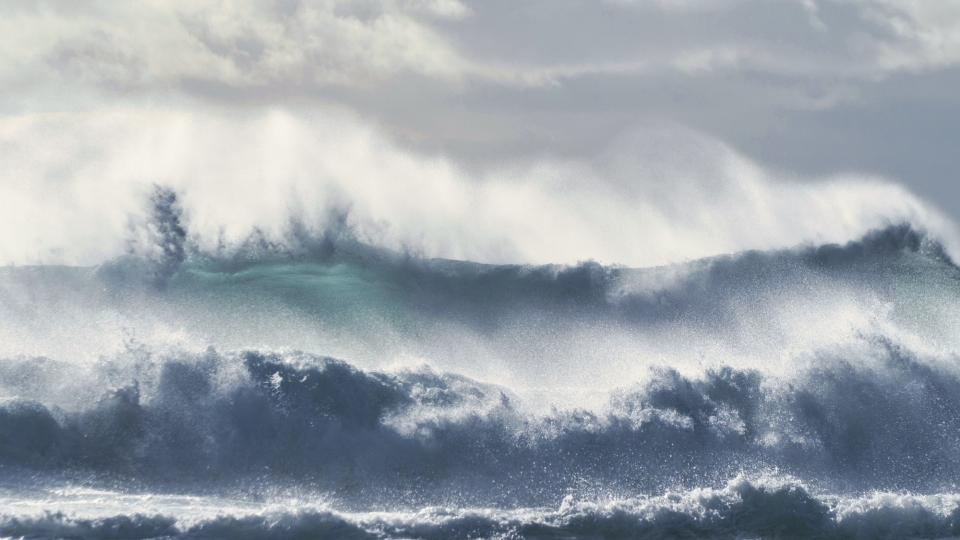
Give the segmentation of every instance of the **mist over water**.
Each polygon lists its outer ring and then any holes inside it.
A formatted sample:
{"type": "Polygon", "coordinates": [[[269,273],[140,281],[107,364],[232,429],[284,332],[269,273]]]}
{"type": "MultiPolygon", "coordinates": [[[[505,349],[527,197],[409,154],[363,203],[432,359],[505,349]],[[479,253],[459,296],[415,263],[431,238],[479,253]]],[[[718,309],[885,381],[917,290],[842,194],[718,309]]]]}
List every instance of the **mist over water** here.
{"type": "Polygon", "coordinates": [[[388,144],[374,129],[338,112],[302,118],[286,112],[216,117],[181,110],[7,117],[3,126],[0,300],[0,536],[40,538],[300,537],[409,538],[749,537],[792,538],[950,537],[960,533],[960,369],[960,270],[955,263],[954,225],[898,185],[865,178],[786,179],[751,163],[717,142],[674,128],[632,133],[601,155],[576,161],[545,158],[493,171],[474,172],[388,144]]]}
{"type": "Polygon", "coordinates": [[[904,188],[881,179],[850,175],[808,180],[763,169],[718,141],[680,127],[667,125],[627,132],[603,153],[576,159],[541,156],[484,170],[465,169],[444,158],[420,155],[396,146],[379,129],[336,109],[274,110],[244,113],[202,109],[115,109],[102,111],[15,115],[0,118],[0,177],[5,195],[0,201],[0,263],[95,265],[124,253],[154,185],[168,186],[178,195],[192,239],[206,253],[238,246],[257,233],[274,242],[284,242],[293,221],[315,237],[324,234],[331,212],[348,214],[347,224],[364,243],[422,255],[497,264],[573,264],[586,260],[637,267],[655,266],[750,249],[777,249],[805,243],[844,243],[891,223],[909,222],[932,233],[951,251],[955,246],[955,226],[904,188]]]}

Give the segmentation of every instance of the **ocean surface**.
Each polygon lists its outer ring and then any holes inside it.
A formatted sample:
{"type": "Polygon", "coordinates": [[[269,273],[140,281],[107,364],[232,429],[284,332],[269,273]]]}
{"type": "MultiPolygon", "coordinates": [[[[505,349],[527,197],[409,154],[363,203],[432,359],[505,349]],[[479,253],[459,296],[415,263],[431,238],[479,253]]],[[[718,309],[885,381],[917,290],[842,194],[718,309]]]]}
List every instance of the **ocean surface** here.
{"type": "Polygon", "coordinates": [[[574,265],[494,265],[435,259],[375,247],[336,231],[279,245],[255,236],[234,250],[194,251],[176,219],[158,213],[153,229],[157,248],[91,266],[9,266],[0,268],[0,538],[180,538],[940,538],[960,536],[960,271],[938,242],[913,226],[892,224],[845,244],[807,244],[776,250],[733,253],[658,268],[631,268],[587,262],[574,265]]]}

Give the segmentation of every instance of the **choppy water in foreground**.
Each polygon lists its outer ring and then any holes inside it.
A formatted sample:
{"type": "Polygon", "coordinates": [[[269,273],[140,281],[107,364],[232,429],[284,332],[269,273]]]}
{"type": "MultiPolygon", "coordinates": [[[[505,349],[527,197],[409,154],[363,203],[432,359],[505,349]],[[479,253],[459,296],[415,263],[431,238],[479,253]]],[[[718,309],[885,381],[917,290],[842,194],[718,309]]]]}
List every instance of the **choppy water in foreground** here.
{"type": "Polygon", "coordinates": [[[0,275],[0,536],[36,538],[882,538],[960,536],[960,271],[937,244],[906,225],[880,230],[849,244],[734,254],[669,267],[633,269],[586,263],[568,267],[495,266],[411,257],[329,237],[294,251],[267,246],[226,255],[194,253],[170,268],[127,257],[95,267],[7,267],[0,275]]]}

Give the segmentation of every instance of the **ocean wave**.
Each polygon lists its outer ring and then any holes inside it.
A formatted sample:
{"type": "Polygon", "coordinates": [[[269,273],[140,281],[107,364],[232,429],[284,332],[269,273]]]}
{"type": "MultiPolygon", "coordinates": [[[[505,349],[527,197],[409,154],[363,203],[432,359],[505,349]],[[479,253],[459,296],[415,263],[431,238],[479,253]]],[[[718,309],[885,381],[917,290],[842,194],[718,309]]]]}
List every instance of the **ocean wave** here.
{"type": "Polygon", "coordinates": [[[960,271],[937,241],[906,223],[870,232],[861,239],[843,244],[812,245],[772,251],[750,251],[662,267],[637,269],[585,261],[575,265],[493,265],[419,257],[362,244],[336,227],[315,238],[305,232],[280,245],[254,238],[230,253],[194,253],[175,273],[166,257],[156,264],[145,258],[124,257],[97,267],[95,282],[127,298],[145,282],[156,283],[158,272],[170,277],[170,286],[181,301],[206,296],[259,295],[253,299],[261,302],[271,297],[320,318],[345,311],[402,312],[403,317],[436,318],[455,321],[487,331],[513,322],[519,316],[542,314],[559,319],[585,320],[601,318],[635,326],[694,318],[712,320],[714,325],[729,323],[738,315],[735,303],[760,303],[772,294],[807,293],[845,289],[861,294],[877,294],[887,299],[908,286],[910,295],[950,295],[950,300],[957,300],[960,271]]]}
{"type": "MultiPolygon", "coordinates": [[[[956,496],[922,497],[910,496],[860,497],[814,496],[800,484],[751,482],[739,477],[721,488],[668,493],[664,495],[602,502],[578,501],[568,496],[558,506],[514,509],[429,507],[411,512],[344,512],[305,505],[295,510],[246,509],[234,515],[223,512],[222,500],[196,500],[203,508],[199,514],[177,516],[175,508],[152,515],[137,513],[85,517],[47,510],[32,514],[0,514],[0,535],[7,537],[111,539],[194,538],[235,538],[282,539],[305,538],[531,539],[554,538],[798,538],[848,539],[899,538],[942,538],[960,535],[960,510],[956,496]]],[[[150,505],[163,509],[163,499],[150,505]]]]}
{"type": "Polygon", "coordinates": [[[960,432],[960,318],[960,271],[936,241],[909,225],[888,226],[851,243],[730,254],[673,266],[639,269],[596,264],[525,266],[428,259],[359,243],[348,235],[303,236],[301,244],[257,244],[246,251],[197,253],[177,230],[173,201],[157,199],[167,225],[144,237],[167,245],[93,267],[4,267],[0,278],[0,536],[42,538],[356,537],[361,538],[820,537],[824,538],[941,537],[959,534],[960,432]],[[62,491],[79,486],[102,494],[73,503],[62,491]],[[281,496],[300,503],[258,507],[281,496]],[[167,504],[173,495],[197,498],[188,504],[167,504]],[[232,496],[245,504],[220,504],[232,496]]]}
{"type": "MultiPolygon", "coordinates": [[[[817,366],[787,379],[726,367],[691,378],[669,368],[655,369],[647,381],[613,391],[602,409],[556,409],[545,414],[530,411],[509,389],[423,368],[393,372],[362,371],[340,361],[301,353],[238,352],[146,357],[128,384],[72,411],[20,397],[0,405],[0,460],[5,466],[57,475],[80,470],[104,482],[135,488],[165,486],[181,490],[295,483],[362,507],[433,504],[450,500],[462,505],[541,505],[562,492],[622,495],[719,484],[743,471],[777,471],[836,493],[869,490],[947,491],[960,480],[960,378],[956,371],[934,367],[903,348],[877,338],[869,342],[876,360],[870,367],[825,354],[817,366]]],[[[0,361],[0,378],[5,395],[26,395],[15,376],[24,361],[0,361]]],[[[117,365],[107,362],[97,367],[103,374],[81,374],[76,380],[100,380],[117,365]]]]}

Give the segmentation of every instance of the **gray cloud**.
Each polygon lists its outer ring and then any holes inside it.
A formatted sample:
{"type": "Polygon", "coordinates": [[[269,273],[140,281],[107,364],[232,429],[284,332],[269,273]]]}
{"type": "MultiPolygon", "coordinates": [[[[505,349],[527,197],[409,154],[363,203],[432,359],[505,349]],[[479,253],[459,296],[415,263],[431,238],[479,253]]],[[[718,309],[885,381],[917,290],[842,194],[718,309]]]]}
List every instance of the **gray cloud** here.
{"type": "Polygon", "coordinates": [[[245,0],[228,3],[182,0],[159,3],[82,2],[77,4],[8,2],[4,5],[2,74],[14,78],[42,65],[66,76],[85,77],[96,83],[147,86],[195,79],[238,87],[365,85],[402,73],[413,73],[454,83],[467,76],[512,85],[548,85],[591,74],[629,74],[697,73],[747,70],[784,76],[876,79],[894,72],[944,67],[960,61],[960,10],[955,3],[897,3],[886,0],[728,0],[667,2],[643,0],[586,1],[582,0],[489,0],[466,4],[458,0],[341,0],[337,1],[245,0]]]}
{"type": "Polygon", "coordinates": [[[896,179],[960,217],[960,196],[954,186],[960,160],[954,158],[960,107],[955,96],[960,68],[960,1],[908,2],[889,0],[328,0],[273,0],[132,2],[0,0],[0,107],[8,112],[100,107],[104,103],[181,103],[245,108],[279,105],[295,110],[330,103],[343,105],[383,128],[402,145],[483,169],[550,156],[578,159],[595,155],[623,133],[639,125],[682,125],[720,139],[765,164],[810,176],[857,170],[896,179]]]}

